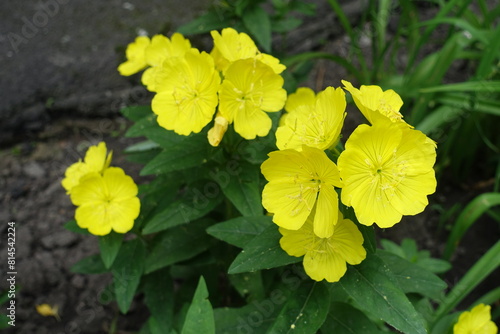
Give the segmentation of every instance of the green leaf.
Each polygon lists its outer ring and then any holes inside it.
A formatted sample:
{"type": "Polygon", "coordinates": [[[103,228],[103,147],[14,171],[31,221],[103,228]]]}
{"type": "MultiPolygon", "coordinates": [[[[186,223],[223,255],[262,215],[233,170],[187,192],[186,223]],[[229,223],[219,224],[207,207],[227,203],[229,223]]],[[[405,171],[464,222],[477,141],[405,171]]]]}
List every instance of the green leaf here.
{"type": "Polygon", "coordinates": [[[64,224],[64,228],[72,232],[87,235],[91,235],[90,232],[89,233],[87,229],[84,229],[78,226],[75,220],[71,220],[64,224]]]}
{"type": "Polygon", "coordinates": [[[209,294],[207,288],[204,278],[201,276],[194,296],[191,304],[188,310],[181,334],[197,334],[201,333],[208,334],[215,334],[215,323],[213,309],[208,298],[209,294]]]}
{"type": "Polygon", "coordinates": [[[137,153],[151,150],[160,148],[159,144],[151,140],[146,140],[132,145],[128,147],[124,150],[124,153],[130,154],[131,153],[137,153]]]}
{"type": "MultiPolygon", "coordinates": [[[[173,144],[155,157],[141,170],[140,174],[144,175],[168,173],[173,171],[182,170],[197,166],[207,162],[208,156],[208,145],[205,137],[196,136],[175,139],[175,145],[173,144]]],[[[161,146],[166,147],[166,142],[161,146]]],[[[176,135],[178,137],[183,137],[178,135],[176,135]]]]}
{"type": "Polygon", "coordinates": [[[260,167],[245,162],[241,162],[238,173],[234,175],[227,173],[226,177],[221,177],[221,171],[217,172],[218,177],[217,180],[224,194],[234,205],[243,216],[258,216],[263,214],[263,210],[261,196],[259,188],[260,174],[260,167]]]}
{"type": "Polygon", "coordinates": [[[332,302],[330,306],[330,310],[326,319],[326,320],[321,328],[322,333],[349,334],[361,333],[378,334],[386,333],[381,330],[362,312],[348,304],[340,302],[332,302]]]}
{"type": "Polygon", "coordinates": [[[269,216],[259,216],[257,217],[239,217],[220,223],[214,225],[208,228],[207,232],[218,239],[226,242],[237,247],[242,248],[256,236],[259,234],[272,224],[272,218],[269,216]]]}
{"type": "Polygon", "coordinates": [[[243,22],[245,26],[258,43],[262,47],[265,52],[271,52],[271,21],[269,15],[261,6],[255,5],[256,6],[247,7],[242,16],[243,22]]]}
{"type": "Polygon", "coordinates": [[[269,331],[271,333],[303,334],[316,333],[325,320],[328,313],[330,302],[329,292],[325,285],[321,283],[307,281],[299,287],[298,291],[294,291],[286,301],[269,331]]]}
{"type": "Polygon", "coordinates": [[[419,90],[423,93],[448,92],[463,92],[467,91],[476,92],[488,92],[486,93],[500,92],[500,81],[495,81],[484,80],[480,81],[469,81],[465,82],[442,85],[426,88],[419,90]]]}
{"type": "Polygon", "coordinates": [[[184,35],[191,35],[204,33],[209,32],[212,30],[219,30],[224,28],[229,25],[223,15],[214,10],[215,11],[210,11],[203,15],[185,24],[180,26],[176,31],[184,35]]]}
{"type": "Polygon", "coordinates": [[[380,250],[376,253],[385,263],[392,273],[405,293],[418,293],[431,299],[438,300],[442,297],[443,290],[447,288],[447,284],[437,276],[421,267],[387,251],[380,250]]]}
{"type": "Polygon", "coordinates": [[[497,241],[466,273],[447,295],[436,311],[434,320],[437,321],[454,308],[478,285],[491,273],[499,267],[500,267],[500,241],[497,241]]]}
{"type": "Polygon", "coordinates": [[[297,28],[302,24],[302,20],[294,17],[288,16],[289,17],[284,17],[278,20],[274,20],[271,22],[272,26],[272,31],[280,33],[284,33],[288,32],[297,28]]]}
{"type": "Polygon", "coordinates": [[[500,193],[484,193],[474,198],[463,210],[460,214],[452,229],[451,235],[448,239],[444,253],[443,258],[449,259],[463,236],[473,223],[485,212],[492,207],[500,204],[500,193]]]}
{"type": "Polygon", "coordinates": [[[152,110],[150,105],[144,105],[140,106],[132,106],[126,107],[121,109],[121,113],[127,118],[132,121],[136,122],[143,118],[152,114],[152,110]]]}
{"type": "Polygon", "coordinates": [[[200,182],[185,189],[183,198],[167,205],[164,210],[160,211],[147,222],[143,230],[143,234],[149,234],[165,230],[182,224],[186,224],[204,216],[214,209],[221,201],[221,196],[212,196],[212,194],[219,194],[218,186],[214,184],[215,190],[209,193],[204,191],[206,183],[200,182]]]}
{"type": "Polygon", "coordinates": [[[353,300],[356,307],[368,314],[372,314],[376,318],[381,319],[403,333],[412,334],[422,334],[426,333],[425,324],[422,318],[415,309],[399,286],[397,281],[393,276],[390,270],[380,258],[375,254],[368,254],[367,258],[360,264],[356,266],[348,266],[347,273],[338,283],[353,300]]]}
{"type": "Polygon", "coordinates": [[[85,258],[81,260],[72,266],[70,270],[74,273],[87,274],[99,274],[104,273],[108,271],[105,266],[100,255],[96,254],[85,258]]]}
{"type": "Polygon", "coordinates": [[[0,314],[0,329],[10,328],[9,322],[12,320],[9,318],[4,314],[0,314]]]}
{"type": "Polygon", "coordinates": [[[262,278],[261,271],[258,272],[229,275],[229,279],[232,285],[238,292],[241,296],[245,298],[249,302],[256,300],[260,300],[264,298],[265,292],[262,278]]]}
{"type": "Polygon", "coordinates": [[[173,327],[174,303],[173,283],[169,271],[168,267],[145,276],[144,295],[145,293],[145,303],[155,320],[154,322],[160,330],[156,332],[164,332],[173,327]]]}
{"type": "Polygon", "coordinates": [[[104,236],[99,236],[99,246],[101,254],[101,257],[106,268],[110,268],[114,261],[119,251],[122,244],[123,238],[124,235],[113,231],[109,234],[104,236]]]}
{"type": "Polygon", "coordinates": [[[140,282],[144,269],[144,262],[146,258],[146,249],[142,241],[138,239],[135,239],[131,241],[123,243],[119,253],[115,260],[112,267],[114,291],[119,309],[124,314],[128,312],[130,306],[140,282]]]}
{"type": "Polygon", "coordinates": [[[228,270],[228,274],[233,274],[247,272],[251,272],[263,269],[268,269],[294,263],[300,262],[302,259],[298,257],[289,256],[286,252],[281,249],[279,242],[281,235],[278,230],[278,227],[273,224],[267,228],[249,242],[235,259],[228,270]]]}
{"type": "Polygon", "coordinates": [[[187,225],[182,225],[162,232],[155,237],[151,243],[151,250],[146,260],[146,273],[150,273],[154,271],[165,267],[191,258],[199,254],[209,248],[211,239],[208,235],[205,230],[213,221],[204,219],[193,222],[187,225]]]}

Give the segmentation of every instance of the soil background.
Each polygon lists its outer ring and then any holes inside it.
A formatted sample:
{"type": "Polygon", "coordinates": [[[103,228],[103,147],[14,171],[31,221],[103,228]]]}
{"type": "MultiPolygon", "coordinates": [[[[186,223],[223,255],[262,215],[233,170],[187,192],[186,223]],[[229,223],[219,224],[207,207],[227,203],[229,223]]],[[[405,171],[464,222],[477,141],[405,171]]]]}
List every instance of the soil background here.
{"type": "MultiPolygon", "coordinates": [[[[214,2],[209,1],[153,0],[111,0],[107,1],[63,0],[1,0],[0,5],[0,234],[0,291],[7,289],[7,222],[16,222],[16,327],[8,329],[4,333],[106,333],[116,320],[117,333],[136,332],[148,315],[136,302],[127,316],[120,316],[115,303],[102,304],[110,278],[106,275],[81,275],[72,273],[69,268],[82,258],[98,252],[97,238],[73,233],[63,229],[63,224],[73,218],[74,208],[60,183],[67,167],[82,157],[89,146],[104,140],[113,153],[113,165],[121,167],[139,183],[144,181],[138,174],[141,166],[128,162],[122,153],[123,148],[138,141],[122,136],[131,124],[119,115],[119,108],[128,105],[149,103],[152,96],[140,86],[140,76],[121,77],[115,69],[123,60],[125,47],[139,34],[171,34],[180,24],[188,22],[214,2]],[[43,317],[36,312],[35,305],[44,303],[58,306],[61,322],[52,317],[43,317]]],[[[306,18],[304,25],[288,36],[290,54],[308,50],[331,52],[348,57],[349,40],[341,34],[340,27],[328,8],[319,7],[317,17],[306,18]]],[[[430,250],[435,257],[442,253],[447,231],[437,229],[439,215],[430,205],[422,215],[406,218],[393,228],[377,231],[378,236],[399,242],[406,237],[415,237],[420,248],[430,250]]],[[[454,259],[454,269],[444,277],[452,286],[480,256],[499,238],[498,224],[486,217],[468,232],[454,259]]],[[[440,185],[437,193],[430,198],[432,203],[449,209],[454,203],[465,203],[481,192],[491,191],[492,185],[476,175],[458,184],[451,182],[440,185]]],[[[344,78],[350,79],[345,71],[331,63],[319,61],[304,84],[318,90],[330,85],[337,87],[344,78]]],[[[344,6],[354,22],[363,8],[365,1],[345,1],[344,6]]],[[[481,292],[498,286],[498,271],[481,286],[481,292]]],[[[358,119],[348,117],[345,136],[352,130],[358,119]]],[[[195,38],[193,43],[207,47],[205,40],[195,38]]],[[[432,15],[433,8],[423,8],[423,15],[432,15]]],[[[320,7],[327,2],[316,1],[320,7]]],[[[368,53],[371,45],[364,43],[368,53]]],[[[3,304],[0,312],[7,313],[3,304]]]]}

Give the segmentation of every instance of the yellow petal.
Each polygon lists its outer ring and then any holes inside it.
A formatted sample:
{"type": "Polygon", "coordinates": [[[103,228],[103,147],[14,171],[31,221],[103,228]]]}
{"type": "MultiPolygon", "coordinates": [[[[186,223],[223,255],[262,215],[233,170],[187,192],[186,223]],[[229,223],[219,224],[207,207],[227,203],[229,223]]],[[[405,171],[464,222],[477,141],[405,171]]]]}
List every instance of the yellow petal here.
{"type": "Polygon", "coordinates": [[[122,76],[129,76],[138,72],[142,70],[147,67],[146,57],[145,56],[145,48],[149,45],[150,41],[149,37],[144,36],[140,36],[135,39],[135,41],[127,46],[126,53],[127,61],[126,61],[118,66],[118,70],[122,76]]]}
{"type": "Polygon", "coordinates": [[[112,229],[110,222],[107,218],[108,205],[102,202],[98,202],[100,203],[84,204],[77,208],[75,214],[75,219],[77,224],[80,228],[87,229],[92,234],[100,236],[109,234],[112,229]]]}
{"type": "Polygon", "coordinates": [[[132,197],[136,196],[138,192],[138,187],[130,176],[126,175],[123,169],[116,167],[112,167],[105,170],[103,174],[103,179],[106,189],[108,190],[109,198],[118,201],[132,197]]]}
{"type": "Polygon", "coordinates": [[[301,106],[305,106],[314,107],[316,102],[316,96],[314,92],[311,88],[305,87],[300,87],[293,93],[288,96],[285,106],[285,110],[288,112],[292,112],[301,106]]]}
{"type": "Polygon", "coordinates": [[[314,232],[318,237],[323,238],[331,237],[333,233],[338,220],[338,196],[332,185],[323,185],[322,183],[320,190],[317,202],[316,207],[314,218],[314,232]]]}
{"type": "Polygon", "coordinates": [[[324,279],[329,282],[337,282],[345,273],[347,269],[346,263],[340,254],[332,251],[330,247],[323,245],[317,248],[318,249],[307,252],[303,261],[304,268],[308,276],[317,281],[320,281],[324,279]]]}

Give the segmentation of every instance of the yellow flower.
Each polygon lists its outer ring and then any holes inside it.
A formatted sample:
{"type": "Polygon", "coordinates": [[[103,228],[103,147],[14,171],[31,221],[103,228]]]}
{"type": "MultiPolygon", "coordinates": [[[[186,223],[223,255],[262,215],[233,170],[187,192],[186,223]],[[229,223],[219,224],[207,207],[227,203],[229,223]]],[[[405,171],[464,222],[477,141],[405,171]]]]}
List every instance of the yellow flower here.
{"type": "Polygon", "coordinates": [[[345,116],[346,101],[344,91],[340,88],[336,89],[329,87],[314,97],[309,90],[304,90],[298,91],[291,101],[285,106],[288,112],[285,119],[278,128],[276,134],[277,146],[280,150],[290,148],[300,150],[302,145],[306,145],[324,150],[336,144],[338,140],[345,116]],[[303,102],[300,101],[300,97],[303,97],[303,102]]]}
{"type": "Polygon", "coordinates": [[[490,311],[491,307],[489,305],[479,304],[470,311],[466,311],[462,313],[459,317],[458,322],[454,325],[453,330],[454,334],[498,334],[498,329],[494,322],[491,319],[490,311]]]}
{"type": "Polygon", "coordinates": [[[129,76],[138,72],[146,68],[147,66],[145,51],[150,43],[150,39],[145,36],[140,36],[135,39],[136,40],[127,46],[126,52],[126,56],[127,60],[118,66],[118,70],[121,75],[125,76],[129,76]]]}
{"type": "Polygon", "coordinates": [[[224,80],[220,87],[219,96],[220,101],[219,106],[219,110],[222,116],[227,119],[230,123],[234,123],[235,131],[248,140],[253,139],[257,136],[266,136],[271,128],[272,122],[270,118],[264,111],[271,112],[276,112],[282,109],[285,103],[286,97],[286,92],[282,87],[284,82],[282,77],[274,72],[270,67],[259,61],[254,59],[247,59],[234,61],[227,69],[224,80]]]}
{"type": "Polygon", "coordinates": [[[228,120],[226,119],[218,113],[217,114],[214,121],[214,126],[209,130],[207,135],[210,145],[217,147],[220,143],[228,127],[228,120]]]}
{"type": "Polygon", "coordinates": [[[59,322],[61,320],[59,315],[58,312],[58,307],[56,304],[53,308],[51,305],[47,304],[39,304],[41,305],[36,305],[36,309],[39,314],[46,317],[48,316],[52,316],[56,318],[59,322]]]}
{"type": "Polygon", "coordinates": [[[152,102],[152,109],[158,116],[158,124],[166,129],[172,130],[181,135],[188,135],[193,132],[198,133],[212,120],[218,101],[217,92],[220,85],[220,77],[214,66],[214,62],[211,56],[204,52],[200,53],[195,49],[191,49],[183,57],[167,58],[161,66],[156,76],[156,86],[157,92],[152,102]]]}
{"type": "Polygon", "coordinates": [[[286,251],[289,255],[298,257],[304,256],[303,263],[304,269],[308,276],[317,281],[325,279],[329,282],[337,282],[345,273],[347,269],[346,262],[352,265],[361,263],[366,257],[366,251],[362,245],[364,240],[362,235],[354,223],[350,219],[345,219],[340,211],[338,211],[338,222],[335,227],[333,234],[329,237],[325,238],[321,238],[316,235],[313,230],[313,220],[309,218],[300,230],[293,231],[282,228],[278,229],[282,235],[280,242],[281,248],[286,251]]]}
{"type": "Polygon", "coordinates": [[[127,233],[133,226],[134,220],[138,217],[140,209],[140,202],[137,196],[138,189],[132,178],[126,175],[121,168],[114,167],[110,167],[101,174],[97,173],[91,173],[86,175],[80,180],[80,184],[75,187],[71,193],[71,199],[74,205],[78,206],[75,215],[75,219],[79,227],[88,229],[90,233],[101,236],[108,234],[113,230],[119,233],[127,233]]]}
{"type": "Polygon", "coordinates": [[[100,142],[98,145],[90,146],[87,151],[83,163],[81,160],[73,164],[66,169],[65,177],[62,181],[62,185],[69,194],[74,187],[78,185],[82,176],[92,172],[102,173],[110,164],[112,156],[112,151],[106,156],[107,150],[105,142],[100,142]]]}
{"type": "Polygon", "coordinates": [[[278,74],[284,71],[286,67],[280,63],[278,59],[268,54],[260,53],[253,40],[245,33],[238,33],[234,28],[225,28],[220,33],[214,30],[211,33],[214,43],[214,47],[211,53],[214,58],[218,70],[225,72],[231,63],[238,60],[245,59],[254,58],[261,61],[272,68],[274,72],[278,74]]]}
{"type": "Polygon", "coordinates": [[[384,120],[388,119],[394,122],[401,122],[407,124],[402,120],[403,116],[399,111],[403,103],[402,99],[400,97],[395,91],[391,90],[382,91],[381,87],[374,85],[367,86],[363,85],[358,89],[354,88],[350,82],[342,80],[346,90],[350,92],[355,103],[358,108],[369,122],[372,124],[380,120],[384,120]]]}
{"type": "Polygon", "coordinates": [[[345,147],[338,160],[338,166],[341,178],[344,184],[341,195],[342,202],[348,206],[352,206],[360,223],[370,226],[374,223],[383,228],[391,227],[402,219],[402,215],[414,215],[423,211],[428,202],[427,195],[434,193],[436,186],[435,174],[433,168],[436,158],[435,145],[421,132],[407,127],[401,123],[394,123],[387,121],[382,121],[370,126],[365,124],[358,126],[347,141],[345,147]]]}
{"type": "Polygon", "coordinates": [[[262,202],[267,211],[274,214],[273,221],[279,226],[291,230],[297,230],[301,228],[309,216],[313,220],[314,232],[318,237],[329,237],[333,234],[338,215],[338,195],[333,186],[342,187],[337,166],[320,149],[303,146],[301,152],[290,149],[271,152],[268,159],[261,166],[262,173],[269,182],[264,188],[262,196],[262,202]],[[310,212],[316,207],[314,214],[310,212]]]}
{"type": "Polygon", "coordinates": [[[183,57],[187,51],[191,49],[191,42],[179,33],[174,33],[170,39],[162,35],[154,35],[150,43],[145,50],[145,56],[147,64],[152,67],[145,70],[142,77],[142,83],[146,86],[149,91],[156,92],[156,80],[155,80],[158,69],[165,59],[172,57],[183,57]]]}

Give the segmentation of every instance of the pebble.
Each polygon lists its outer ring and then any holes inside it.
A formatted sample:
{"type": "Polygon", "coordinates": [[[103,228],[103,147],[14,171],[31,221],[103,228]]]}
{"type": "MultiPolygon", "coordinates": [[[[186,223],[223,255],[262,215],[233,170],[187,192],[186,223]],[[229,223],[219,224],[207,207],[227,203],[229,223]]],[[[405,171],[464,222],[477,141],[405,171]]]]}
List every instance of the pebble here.
{"type": "Polygon", "coordinates": [[[41,239],[41,243],[43,247],[50,250],[51,249],[62,247],[66,247],[71,245],[77,242],[79,238],[79,236],[69,231],[63,230],[61,232],[53,233],[55,234],[50,234],[46,236],[41,239]]]}

